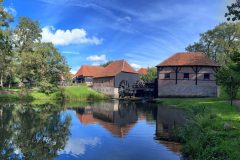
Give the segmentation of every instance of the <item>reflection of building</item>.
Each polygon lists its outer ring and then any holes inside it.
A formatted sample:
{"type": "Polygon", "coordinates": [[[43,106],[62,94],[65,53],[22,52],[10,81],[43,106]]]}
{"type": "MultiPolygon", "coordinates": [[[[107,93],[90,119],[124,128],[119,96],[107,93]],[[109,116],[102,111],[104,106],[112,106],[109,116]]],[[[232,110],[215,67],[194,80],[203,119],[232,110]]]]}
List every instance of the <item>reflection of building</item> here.
{"type": "Polygon", "coordinates": [[[128,133],[129,131],[134,125],[137,120],[137,113],[135,105],[126,105],[123,103],[119,103],[119,101],[113,101],[108,102],[104,102],[95,104],[92,108],[92,112],[90,114],[89,109],[90,108],[86,108],[87,111],[81,111],[81,113],[78,113],[78,117],[82,124],[86,124],[97,123],[99,124],[109,131],[115,136],[120,137],[122,137],[128,133]]]}
{"type": "Polygon", "coordinates": [[[171,135],[174,128],[175,129],[177,127],[183,126],[185,122],[185,115],[183,111],[175,108],[165,107],[158,107],[157,112],[156,129],[156,134],[157,138],[165,140],[171,139],[171,135]]]}
{"type": "Polygon", "coordinates": [[[160,144],[162,144],[166,146],[170,150],[179,154],[181,149],[181,144],[171,141],[171,138],[173,131],[176,127],[180,127],[184,125],[185,121],[186,121],[184,112],[181,110],[174,108],[168,107],[164,107],[162,106],[157,108],[156,130],[156,139],[158,139],[160,144]]]}
{"type": "MultiPolygon", "coordinates": [[[[184,117],[184,113],[180,110],[175,109],[168,107],[157,107],[156,105],[147,103],[139,103],[119,101],[110,101],[108,102],[102,102],[93,104],[91,107],[82,108],[77,110],[77,115],[81,123],[85,125],[94,124],[94,123],[98,124],[104,128],[114,136],[120,138],[124,138],[134,126],[138,120],[143,122],[143,124],[145,120],[146,125],[154,125],[156,121],[156,137],[152,137],[160,144],[163,145],[170,150],[176,153],[180,153],[181,145],[178,143],[170,142],[168,141],[174,127],[183,125],[185,121],[184,117]]],[[[132,132],[134,135],[143,134],[138,132],[132,132]]],[[[154,135],[154,128],[153,133],[154,135]]]]}
{"type": "Polygon", "coordinates": [[[159,140],[159,143],[164,145],[165,146],[170,150],[176,153],[180,154],[181,148],[181,144],[180,143],[170,142],[172,141],[167,141],[159,140]]]}

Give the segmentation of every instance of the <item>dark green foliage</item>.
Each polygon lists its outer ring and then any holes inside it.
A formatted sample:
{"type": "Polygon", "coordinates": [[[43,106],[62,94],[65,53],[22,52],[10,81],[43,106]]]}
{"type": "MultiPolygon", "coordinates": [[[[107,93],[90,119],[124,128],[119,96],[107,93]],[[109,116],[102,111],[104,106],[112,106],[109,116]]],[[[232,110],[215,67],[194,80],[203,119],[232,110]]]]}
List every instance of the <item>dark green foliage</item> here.
{"type": "Polygon", "coordinates": [[[240,151],[239,149],[240,145],[240,116],[235,107],[230,106],[229,103],[222,99],[214,98],[209,99],[205,98],[187,99],[182,99],[159,99],[162,105],[173,105],[178,108],[181,108],[185,110],[187,114],[187,122],[184,127],[178,128],[175,132],[175,134],[183,145],[182,152],[186,159],[193,160],[232,160],[239,159],[240,151]]]}
{"type": "Polygon", "coordinates": [[[233,21],[240,20],[240,1],[238,0],[236,0],[236,2],[231,4],[230,6],[227,6],[228,11],[229,12],[225,13],[225,18],[226,16],[228,21],[232,20],[233,21]]]}
{"type": "Polygon", "coordinates": [[[153,68],[149,68],[147,74],[144,74],[140,75],[141,80],[143,80],[145,82],[154,82],[157,77],[157,68],[155,67],[151,67],[153,68]]]}
{"type": "Polygon", "coordinates": [[[231,101],[236,98],[238,91],[240,87],[240,52],[236,51],[232,53],[230,57],[231,61],[228,65],[222,66],[219,70],[216,75],[217,81],[218,84],[223,86],[224,89],[227,94],[231,100],[231,101]]]}
{"type": "Polygon", "coordinates": [[[114,61],[109,61],[105,63],[100,65],[100,66],[105,67],[114,61]]]}

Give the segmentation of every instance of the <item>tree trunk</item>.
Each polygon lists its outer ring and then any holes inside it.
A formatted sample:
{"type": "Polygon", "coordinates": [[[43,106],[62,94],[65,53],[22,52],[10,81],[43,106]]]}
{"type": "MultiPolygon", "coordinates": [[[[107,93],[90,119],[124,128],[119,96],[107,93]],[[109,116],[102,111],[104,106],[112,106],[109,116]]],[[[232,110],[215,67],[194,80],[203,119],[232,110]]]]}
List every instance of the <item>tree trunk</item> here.
{"type": "Polygon", "coordinates": [[[0,78],[0,87],[3,87],[3,78],[1,73],[0,78]]]}

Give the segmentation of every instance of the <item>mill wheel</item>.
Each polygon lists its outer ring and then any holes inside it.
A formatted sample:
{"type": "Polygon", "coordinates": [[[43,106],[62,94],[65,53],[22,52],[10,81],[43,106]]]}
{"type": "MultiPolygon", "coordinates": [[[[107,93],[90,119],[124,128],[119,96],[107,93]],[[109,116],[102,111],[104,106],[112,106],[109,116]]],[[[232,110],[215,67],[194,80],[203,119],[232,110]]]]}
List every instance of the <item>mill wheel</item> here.
{"type": "Polygon", "coordinates": [[[124,98],[126,96],[130,86],[128,82],[125,80],[124,80],[120,82],[119,86],[118,90],[119,88],[119,98],[124,98]]]}

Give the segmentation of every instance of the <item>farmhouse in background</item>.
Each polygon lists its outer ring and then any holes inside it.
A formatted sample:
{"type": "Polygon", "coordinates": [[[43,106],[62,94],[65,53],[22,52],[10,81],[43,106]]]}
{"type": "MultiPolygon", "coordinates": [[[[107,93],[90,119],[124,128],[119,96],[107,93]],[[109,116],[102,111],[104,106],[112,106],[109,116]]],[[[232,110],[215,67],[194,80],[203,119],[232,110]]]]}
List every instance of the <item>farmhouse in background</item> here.
{"type": "Polygon", "coordinates": [[[100,72],[95,76],[94,75],[93,85],[93,89],[99,92],[101,92],[107,95],[109,95],[115,98],[118,98],[119,96],[119,91],[121,90],[129,87],[136,83],[139,79],[139,76],[137,72],[124,60],[117,60],[119,61],[114,61],[108,65],[100,72]]]}
{"type": "Polygon", "coordinates": [[[137,72],[139,73],[137,74],[143,75],[147,74],[148,70],[147,68],[140,68],[137,72]]]}
{"type": "Polygon", "coordinates": [[[215,71],[219,66],[206,55],[200,52],[187,52],[183,53],[178,53],[172,56],[161,63],[157,65],[158,75],[158,96],[161,97],[213,97],[217,96],[218,91],[216,90],[218,89],[215,78],[215,71]]]}
{"type": "Polygon", "coordinates": [[[93,84],[93,77],[95,77],[98,73],[103,71],[104,67],[96,66],[94,66],[82,65],[80,69],[79,69],[75,75],[74,82],[77,83],[84,83],[90,86],[93,84]]]}

